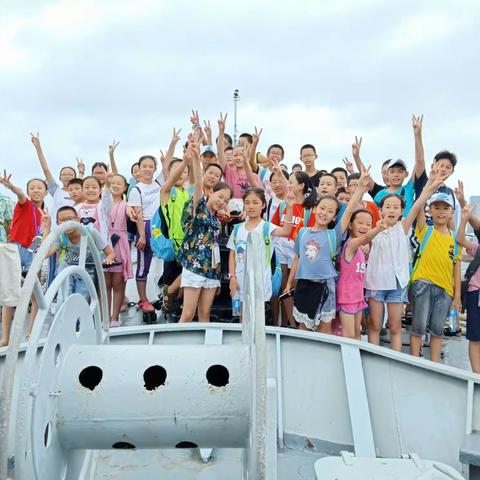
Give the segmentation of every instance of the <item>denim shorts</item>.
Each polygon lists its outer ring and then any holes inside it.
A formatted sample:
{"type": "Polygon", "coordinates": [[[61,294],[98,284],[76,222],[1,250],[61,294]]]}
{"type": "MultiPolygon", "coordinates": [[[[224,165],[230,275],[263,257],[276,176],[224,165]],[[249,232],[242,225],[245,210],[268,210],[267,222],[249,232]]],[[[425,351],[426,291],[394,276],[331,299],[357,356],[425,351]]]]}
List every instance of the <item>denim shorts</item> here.
{"type": "Polygon", "coordinates": [[[387,290],[366,290],[366,299],[372,298],[379,302],[384,303],[408,303],[408,288],[406,287],[402,288],[397,279],[396,284],[397,289],[387,290]]]}
{"type": "Polygon", "coordinates": [[[34,254],[28,250],[29,249],[23,247],[20,243],[14,242],[17,246],[19,251],[20,257],[21,262],[22,272],[27,272],[29,269],[32,263],[34,254]]]}
{"type": "Polygon", "coordinates": [[[452,304],[452,297],[442,288],[432,283],[422,280],[418,280],[413,283],[412,288],[413,310],[413,317],[411,331],[412,335],[421,336],[428,331],[434,336],[441,337],[444,333],[445,322],[452,304]]]}
{"type": "Polygon", "coordinates": [[[468,340],[473,341],[480,342],[480,318],[479,295],[479,290],[475,290],[467,293],[467,334],[466,336],[468,340]]]}

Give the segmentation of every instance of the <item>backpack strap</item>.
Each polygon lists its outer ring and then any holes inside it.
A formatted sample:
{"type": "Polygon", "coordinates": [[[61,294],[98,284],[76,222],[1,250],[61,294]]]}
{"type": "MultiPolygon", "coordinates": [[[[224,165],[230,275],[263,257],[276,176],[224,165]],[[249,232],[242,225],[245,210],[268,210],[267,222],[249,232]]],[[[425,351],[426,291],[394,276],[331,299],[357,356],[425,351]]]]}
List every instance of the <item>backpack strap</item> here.
{"type": "Polygon", "coordinates": [[[310,208],[305,209],[304,207],[304,226],[307,227],[308,225],[311,214],[311,208],[310,208]]]}
{"type": "Polygon", "coordinates": [[[297,235],[297,240],[300,246],[300,244],[301,240],[303,236],[309,229],[308,227],[302,227],[299,231],[297,235]]]}
{"type": "Polygon", "coordinates": [[[326,230],[327,236],[327,240],[328,240],[330,256],[335,267],[336,253],[337,237],[336,230],[334,229],[328,229],[326,230]]]}
{"type": "Polygon", "coordinates": [[[270,219],[270,211],[272,206],[273,200],[273,198],[271,197],[268,202],[267,205],[266,218],[269,219],[270,219]]]}
{"type": "Polygon", "coordinates": [[[415,257],[411,273],[411,278],[413,278],[413,276],[418,266],[419,262],[420,259],[433,233],[434,228],[433,225],[428,225],[421,243],[418,250],[416,257],[415,257]]]}
{"type": "Polygon", "coordinates": [[[233,228],[233,240],[235,247],[236,245],[237,238],[238,234],[238,231],[239,229],[242,224],[240,223],[236,224],[235,224],[233,228]]]}
{"type": "Polygon", "coordinates": [[[270,253],[271,255],[270,243],[269,226],[270,226],[269,222],[264,221],[262,230],[264,242],[266,247],[266,259],[267,265],[270,261],[270,253]]]}

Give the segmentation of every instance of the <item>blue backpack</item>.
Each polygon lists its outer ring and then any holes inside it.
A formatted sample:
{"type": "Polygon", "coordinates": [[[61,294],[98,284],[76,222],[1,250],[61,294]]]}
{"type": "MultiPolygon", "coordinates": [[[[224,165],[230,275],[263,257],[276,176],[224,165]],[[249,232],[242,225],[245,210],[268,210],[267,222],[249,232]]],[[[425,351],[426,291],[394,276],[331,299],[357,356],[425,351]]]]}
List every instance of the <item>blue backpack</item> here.
{"type": "MultiPolygon", "coordinates": [[[[326,231],[329,247],[330,256],[334,267],[336,270],[336,261],[338,252],[336,247],[337,243],[337,235],[335,229],[327,229],[326,231]]],[[[302,227],[298,233],[297,238],[299,245],[302,238],[306,231],[309,230],[309,227],[302,227]]]]}
{"type": "MultiPolygon", "coordinates": [[[[266,264],[270,263],[270,267],[272,275],[272,297],[277,297],[280,292],[282,280],[282,272],[280,263],[278,259],[274,249],[271,257],[271,242],[269,232],[269,222],[264,221],[263,225],[262,234],[265,243],[266,249],[266,264]]],[[[235,224],[233,230],[233,237],[234,245],[236,245],[236,241],[239,229],[242,224],[235,224]]]]}
{"type": "MultiPolygon", "coordinates": [[[[175,257],[174,244],[173,239],[170,238],[168,227],[161,205],[155,213],[151,220],[150,225],[151,229],[150,244],[153,254],[157,257],[165,261],[173,261],[175,257]]],[[[170,195],[173,202],[176,198],[176,189],[172,188],[170,195]]]]}

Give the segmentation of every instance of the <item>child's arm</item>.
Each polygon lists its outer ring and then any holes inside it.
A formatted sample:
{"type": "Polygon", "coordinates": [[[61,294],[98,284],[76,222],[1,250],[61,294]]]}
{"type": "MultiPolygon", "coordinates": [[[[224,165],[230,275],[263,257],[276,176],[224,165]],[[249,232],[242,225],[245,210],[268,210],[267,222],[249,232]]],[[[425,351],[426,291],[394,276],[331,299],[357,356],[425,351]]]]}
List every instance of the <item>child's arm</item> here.
{"type": "Polygon", "coordinates": [[[109,144],[108,150],[110,163],[110,168],[113,173],[116,174],[118,173],[118,168],[114,157],[114,153],[116,148],[119,144],[121,142],[116,142],[114,139],[113,142],[110,146],[109,144]]]}
{"type": "Polygon", "coordinates": [[[462,307],[461,294],[461,261],[459,260],[455,263],[454,270],[454,296],[451,307],[455,308],[457,312],[460,312],[462,307]]]}
{"type": "Polygon", "coordinates": [[[287,282],[284,291],[285,294],[291,290],[292,286],[295,282],[295,278],[297,269],[298,268],[299,256],[295,255],[287,282]]]}
{"type": "Polygon", "coordinates": [[[474,242],[472,242],[466,239],[465,230],[467,223],[471,221],[472,215],[472,207],[467,204],[462,210],[461,220],[459,225],[456,239],[458,244],[465,248],[470,249],[474,248],[475,246],[474,242]]]}
{"type": "Polygon", "coordinates": [[[178,163],[173,169],[170,173],[164,184],[161,188],[160,196],[160,200],[162,205],[166,205],[168,202],[171,190],[173,188],[185,169],[188,165],[187,158],[185,154],[182,161],[182,162],[178,163]]]}
{"type": "Polygon", "coordinates": [[[358,237],[352,238],[349,240],[345,249],[345,257],[347,261],[351,261],[356,251],[360,246],[368,244],[374,239],[379,233],[387,228],[386,222],[382,219],[377,222],[376,226],[364,235],[358,237]]]}
{"type": "Polygon", "coordinates": [[[412,125],[414,133],[415,147],[415,165],[412,174],[412,178],[415,183],[416,179],[420,178],[425,171],[425,160],[423,142],[422,137],[423,115],[419,116],[412,115],[412,125]]]}
{"type": "Polygon", "coordinates": [[[31,141],[35,148],[40,164],[45,176],[47,183],[50,183],[55,180],[50,170],[42,149],[38,131],[36,135],[31,132],[31,141]]]}
{"type": "MultiPolygon", "coordinates": [[[[366,168],[362,160],[361,161],[360,153],[362,142],[362,137],[359,137],[355,136],[355,141],[352,145],[352,155],[354,159],[356,165],[359,172],[365,171],[367,169],[366,168]]],[[[372,190],[374,186],[374,181],[370,177],[370,180],[368,186],[368,191],[372,190]]]]}
{"type": "Polygon", "coordinates": [[[253,173],[252,168],[250,161],[251,157],[251,150],[253,147],[244,146],[243,151],[243,163],[248,183],[253,187],[259,187],[261,183],[257,175],[253,173]]]}
{"type": "Polygon", "coordinates": [[[164,177],[165,179],[167,177],[166,172],[168,171],[168,167],[173,159],[175,152],[176,145],[181,138],[180,136],[181,128],[177,131],[174,127],[171,141],[168,149],[165,156],[161,155],[162,168],[164,177]]]}
{"type": "Polygon", "coordinates": [[[257,162],[256,153],[257,148],[260,138],[263,129],[257,130],[257,127],[255,127],[255,132],[252,136],[253,143],[252,144],[251,148],[249,161],[251,168],[253,172],[258,172],[258,166],[257,162]]]}
{"type": "Polygon", "coordinates": [[[435,191],[443,185],[443,181],[437,177],[436,173],[432,171],[428,180],[421,194],[417,199],[413,205],[407,217],[402,220],[403,227],[405,233],[408,233],[416,218],[419,216],[417,225],[419,230],[421,230],[425,224],[425,220],[423,216],[423,225],[421,214],[419,218],[420,209],[422,211],[426,202],[431,196],[435,191]]]}
{"type": "Polygon", "coordinates": [[[234,250],[230,250],[229,255],[228,265],[229,275],[229,281],[230,295],[232,299],[235,295],[236,291],[240,289],[239,288],[238,281],[236,277],[236,265],[235,252],[234,250]]]}
{"type": "Polygon", "coordinates": [[[4,170],[4,175],[0,177],[0,184],[4,185],[5,187],[11,191],[17,196],[18,202],[21,205],[25,204],[27,198],[21,188],[18,187],[12,184],[11,181],[12,174],[7,174],[6,170],[4,170]]]}
{"type": "Polygon", "coordinates": [[[223,117],[221,112],[218,121],[219,130],[217,142],[217,156],[219,164],[223,170],[225,170],[226,160],[224,155],[224,151],[225,137],[224,139],[225,127],[226,121],[228,114],[223,117]]]}
{"type": "Polygon", "coordinates": [[[290,234],[293,224],[293,209],[295,202],[295,195],[294,195],[290,185],[288,187],[288,191],[286,199],[286,205],[284,225],[281,227],[277,228],[272,232],[271,236],[282,236],[286,237],[290,234]]]}
{"type": "Polygon", "coordinates": [[[203,195],[202,174],[201,162],[200,157],[198,144],[196,142],[192,142],[189,146],[187,151],[185,154],[188,162],[191,162],[193,168],[194,178],[194,192],[192,201],[193,205],[193,214],[195,217],[195,212],[199,202],[203,195]]]}
{"type": "Polygon", "coordinates": [[[342,235],[346,231],[350,223],[351,217],[353,213],[355,208],[359,203],[361,201],[364,194],[368,189],[370,184],[371,178],[369,174],[370,170],[370,166],[367,170],[362,167],[361,174],[358,186],[348,203],[345,210],[340,222],[342,235]]]}
{"type": "Polygon", "coordinates": [[[204,126],[203,133],[204,131],[203,140],[203,144],[206,145],[213,145],[212,140],[212,131],[211,127],[210,120],[206,120],[208,121],[204,121],[204,126]]]}
{"type": "Polygon", "coordinates": [[[110,264],[114,262],[115,262],[115,254],[113,250],[110,246],[107,245],[103,250],[103,254],[104,253],[106,257],[103,261],[104,264],[110,264]]]}
{"type": "MultiPolygon", "coordinates": [[[[42,212],[41,220],[42,234],[42,243],[44,242],[50,233],[51,229],[51,218],[47,211],[46,210],[42,212]]],[[[46,255],[46,259],[47,258],[53,255],[57,250],[57,249],[54,243],[50,248],[46,255]]]]}
{"type": "Polygon", "coordinates": [[[79,179],[83,179],[85,174],[85,165],[82,158],[78,158],[78,156],[76,159],[77,163],[78,177],[79,179]]]}

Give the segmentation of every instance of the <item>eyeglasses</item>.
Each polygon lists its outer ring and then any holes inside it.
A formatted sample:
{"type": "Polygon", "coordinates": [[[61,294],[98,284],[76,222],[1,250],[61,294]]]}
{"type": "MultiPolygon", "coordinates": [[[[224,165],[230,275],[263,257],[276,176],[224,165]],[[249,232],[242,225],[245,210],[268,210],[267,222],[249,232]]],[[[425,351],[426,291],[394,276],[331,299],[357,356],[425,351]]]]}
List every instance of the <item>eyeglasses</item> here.
{"type": "Polygon", "coordinates": [[[301,156],[302,159],[307,159],[314,158],[317,156],[314,154],[306,154],[301,156]]]}

